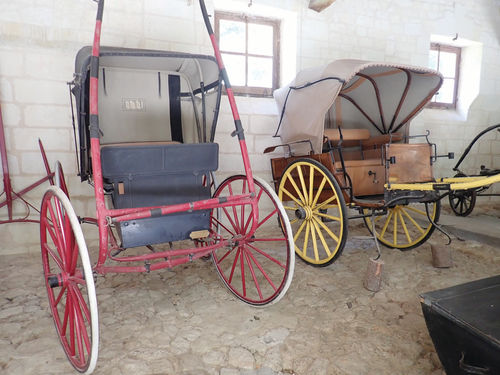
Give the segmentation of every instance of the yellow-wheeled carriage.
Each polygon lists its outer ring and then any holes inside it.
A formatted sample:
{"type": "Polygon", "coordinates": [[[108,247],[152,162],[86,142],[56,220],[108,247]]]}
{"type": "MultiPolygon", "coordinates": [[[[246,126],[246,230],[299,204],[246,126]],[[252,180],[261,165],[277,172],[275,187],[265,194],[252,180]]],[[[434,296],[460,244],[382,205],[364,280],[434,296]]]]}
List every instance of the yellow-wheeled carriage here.
{"type": "Polygon", "coordinates": [[[410,122],[436,94],[443,80],[439,73],[431,69],[390,63],[379,63],[356,60],[337,60],[324,67],[305,70],[299,73],[292,83],[276,91],[274,95],[281,112],[277,134],[283,143],[265,149],[266,154],[282,146],[287,156],[270,159],[275,188],[289,215],[294,234],[295,250],[298,256],[308,263],[317,266],[326,266],[336,260],[341,253],[346,242],[348,219],[362,218],[370,231],[385,246],[402,250],[409,250],[423,244],[437,227],[440,213],[440,200],[456,189],[463,190],[498,182],[500,175],[483,178],[470,177],[434,179],[432,165],[441,156],[452,158],[453,154],[437,155],[436,148],[429,140],[429,131],[422,135],[409,135],[410,122]]]}

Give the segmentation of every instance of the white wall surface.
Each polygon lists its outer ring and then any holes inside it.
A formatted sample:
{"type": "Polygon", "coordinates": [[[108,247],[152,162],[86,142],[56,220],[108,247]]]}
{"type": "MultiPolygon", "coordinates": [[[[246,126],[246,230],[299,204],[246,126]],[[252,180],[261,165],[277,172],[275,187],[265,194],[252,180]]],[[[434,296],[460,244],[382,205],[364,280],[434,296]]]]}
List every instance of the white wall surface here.
{"type": "MultiPolygon", "coordinates": [[[[441,153],[455,151],[457,158],[473,136],[483,128],[500,122],[500,0],[338,0],[321,14],[307,9],[308,0],[253,0],[253,12],[270,11],[270,16],[284,18],[282,74],[288,80],[294,71],[342,58],[392,61],[417,65],[426,65],[431,34],[462,38],[482,44],[479,94],[470,107],[466,119],[453,111],[425,109],[413,122],[412,133],[422,133],[428,128],[441,153]]],[[[15,190],[20,190],[43,176],[43,167],[36,139],[42,138],[51,164],[57,159],[61,160],[69,183],[72,201],[78,215],[91,215],[94,210],[92,187],[80,183],[76,171],[67,81],[72,79],[74,58],[79,48],[92,42],[96,5],[92,0],[0,0],[0,101],[6,133],[11,179],[15,190]]],[[[197,53],[212,53],[196,0],[106,0],[102,36],[102,45],[173,50],[197,53]]],[[[254,173],[270,180],[269,157],[262,154],[264,148],[280,141],[271,137],[277,123],[277,112],[273,99],[238,97],[237,102],[242,118],[254,173]]],[[[216,141],[220,143],[220,177],[243,171],[238,144],[229,134],[234,129],[227,99],[224,97],[216,141]]],[[[38,252],[38,227],[34,224],[0,224],[0,249],[3,253],[25,251],[38,252]]],[[[468,173],[477,170],[481,164],[500,168],[500,134],[495,133],[475,147],[466,167],[468,173]]],[[[436,177],[453,175],[451,169],[455,161],[440,160],[435,167],[436,177]]],[[[39,206],[45,185],[26,196],[35,206],[39,206]]],[[[247,8],[248,1],[233,0],[232,6],[247,8]]],[[[216,7],[227,8],[227,1],[215,0],[216,7]]],[[[24,208],[16,204],[17,216],[24,214],[24,208]]],[[[207,2],[210,13],[214,10],[214,0],[207,2]]],[[[0,220],[5,218],[5,209],[0,209],[0,220]]]]}

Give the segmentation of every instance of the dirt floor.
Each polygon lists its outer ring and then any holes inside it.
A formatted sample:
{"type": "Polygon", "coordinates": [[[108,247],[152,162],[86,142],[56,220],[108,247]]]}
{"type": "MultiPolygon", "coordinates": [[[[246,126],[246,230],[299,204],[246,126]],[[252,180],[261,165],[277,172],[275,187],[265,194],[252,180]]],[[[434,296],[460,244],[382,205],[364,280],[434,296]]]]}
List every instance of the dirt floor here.
{"type": "MultiPolygon", "coordinates": [[[[382,290],[376,294],[363,288],[362,283],[369,258],[376,255],[373,240],[355,237],[369,234],[362,224],[353,222],[349,226],[349,240],[343,254],[332,266],[316,269],[297,260],[294,278],[286,296],[275,305],[265,308],[254,308],[241,303],[228,292],[220,281],[210,261],[198,261],[169,270],[158,271],[150,274],[112,275],[98,278],[97,287],[101,338],[99,356],[95,374],[210,374],[231,375],[388,374],[444,374],[425,325],[419,299],[421,293],[495,275],[500,272],[500,249],[472,241],[452,241],[453,268],[436,270],[431,263],[430,244],[445,244],[445,237],[437,233],[423,246],[407,252],[382,248],[382,258],[385,262],[382,290]]],[[[40,257],[32,255],[0,256],[0,374],[61,374],[74,373],[61,348],[49,313],[43,283],[40,257]]]]}

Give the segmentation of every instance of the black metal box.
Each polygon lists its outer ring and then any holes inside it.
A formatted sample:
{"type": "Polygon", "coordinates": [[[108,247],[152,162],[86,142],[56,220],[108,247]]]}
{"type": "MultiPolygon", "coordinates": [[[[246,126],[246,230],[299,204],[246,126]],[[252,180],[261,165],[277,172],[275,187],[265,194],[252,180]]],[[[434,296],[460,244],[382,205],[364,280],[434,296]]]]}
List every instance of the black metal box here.
{"type": "Polygon", "coordinates": [[[500,275],[426,293],[421,295],[421,305],[428,329],[441,362],[448,375],[479,374],[500,374],[500,275]]]}

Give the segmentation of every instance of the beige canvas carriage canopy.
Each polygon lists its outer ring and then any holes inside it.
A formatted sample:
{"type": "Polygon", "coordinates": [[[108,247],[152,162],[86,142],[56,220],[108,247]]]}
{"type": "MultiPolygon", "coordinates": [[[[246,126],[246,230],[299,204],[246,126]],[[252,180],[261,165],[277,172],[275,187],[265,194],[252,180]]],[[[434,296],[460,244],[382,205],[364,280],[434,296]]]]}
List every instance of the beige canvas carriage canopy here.
{"type": "Polygon", "coordinates": [[[439,73],[431,69],[390,63],[347,59],[335,61],[326,66],[302,70],[290,84],[275,91],[274,96],[280,112],[280,121],[277,132],[283,142],[288,143],[304,140],[311,140],[315,154],[321,152],[323,140],[323,131],[325,127],[350,129],[357,128],[369,129],[372,136],[400,132],[409,121],[419,113],[441,86],[443,79],[439,73]]]}

